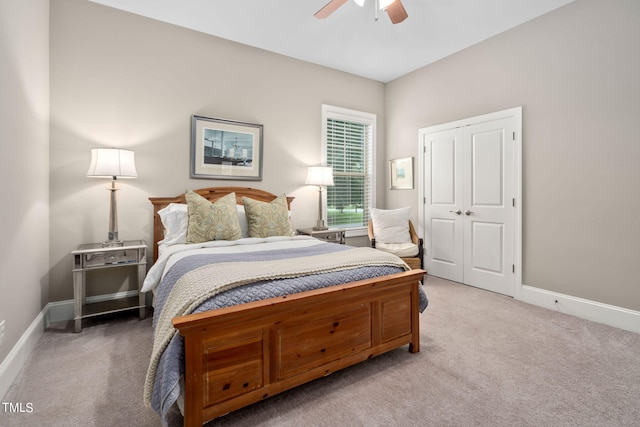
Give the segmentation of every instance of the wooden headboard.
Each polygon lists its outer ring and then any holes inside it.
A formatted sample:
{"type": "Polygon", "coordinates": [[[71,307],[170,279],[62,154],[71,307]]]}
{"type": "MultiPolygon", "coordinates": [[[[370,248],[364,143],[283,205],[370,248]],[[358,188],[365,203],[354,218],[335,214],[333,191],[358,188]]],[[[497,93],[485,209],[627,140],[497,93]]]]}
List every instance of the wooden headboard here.
{"type": "MultiPolygon", "coordinates": [[[[230,193],[235,192],[237,204],[243,205],[242,198],[247,197],[259,201],[270,202],[278,196],[263,190],[245,187],[230,187],[214,187],[192,190],[212,202],[230,193]]],[[[158,257],[158,242],[164,238],[164,232],[162,223],[157,212],[171,203],[186,203],[185,194],[183,193],[174,197],[153,197],[149,198],[154,207],[153,220],[153,260],[156,261],[158,257]]],[[[287,197],[287,202],[289,210],[294,197],[287,197]]]]}

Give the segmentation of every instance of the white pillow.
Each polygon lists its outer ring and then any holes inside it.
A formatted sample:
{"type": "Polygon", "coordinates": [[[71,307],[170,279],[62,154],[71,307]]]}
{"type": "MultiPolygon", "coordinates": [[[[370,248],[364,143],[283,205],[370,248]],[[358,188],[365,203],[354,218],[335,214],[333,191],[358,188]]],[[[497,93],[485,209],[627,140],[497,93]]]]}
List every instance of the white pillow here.
{"type": "Polygon", "coordinates": [[[237,206],[238,219],[240,223],[241,233],[241,237],[244,238],[249,237],[248,224],[247,217],[245,211],[244,205],[237,205],[236,208],[237,206]]]}
{"type": "Polygon", "coordinates": [[[188,223],[188,212],[186,204],[171,203],[166,207],[158,211],[158,215],[159,215],[164,228],[164,239],[158,242],[158,244],[169,245],[186,243],[186,239],[188,223]]]}
{"type": "Polygon", "coordinates": [[[409,232],[409,217],[410,207],[398,208],[400,209],[386,210],[372,208],[371,213],[371,217],[373,225],[373,231],[376,242],[385,243],[411,243],[411,238],[409,232]]]}
{"type": "MultiPolygon", "coordinates": [[[[162,223],[164,228],[164,239],[158,242],[159,245],[165,245],[182,244],[186,243],[186,239],[188,224],[188,209],[186,204],[171,203],[166,207],[158,211],[162,223]]],[[[247,220],[243,205],[236,205],[238,218],[241,230],[241,238],[249,237],[247,220]]]]}

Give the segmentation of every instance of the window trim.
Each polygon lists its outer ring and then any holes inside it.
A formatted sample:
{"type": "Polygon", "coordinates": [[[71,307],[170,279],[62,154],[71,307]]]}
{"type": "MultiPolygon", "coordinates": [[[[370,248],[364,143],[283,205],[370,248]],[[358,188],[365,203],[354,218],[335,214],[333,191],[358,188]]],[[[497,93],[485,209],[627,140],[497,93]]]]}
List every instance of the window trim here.
{"type": "MultiPolygon", "coordinates": [[[[376,151],[377,129],[377,118],[376,114],[324,104],[322,104],[322,145],[321,157],[323,164],[327,165],[327,119],[332,119],[357,122],[371,126],[371,160],[370,181],[371,193],[369,210],[376,206],[376,151]]],[[[365,236],[368,235],[367,226],[365,225],[361,227],[345,228],[345,237],[365,236]]],[[[325,222],[328,224],[327,211],[327,194],[326,190],[323,194],[323,214],[325,222]]]]}

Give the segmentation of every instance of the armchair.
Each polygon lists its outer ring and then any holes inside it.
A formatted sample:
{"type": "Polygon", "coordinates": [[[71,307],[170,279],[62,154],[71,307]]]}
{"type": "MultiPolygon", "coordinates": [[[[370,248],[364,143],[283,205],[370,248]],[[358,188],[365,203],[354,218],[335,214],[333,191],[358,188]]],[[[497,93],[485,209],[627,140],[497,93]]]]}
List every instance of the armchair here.
{"type": "Polygon", "coordinates": [[[373,220],[369,220],[368,225],[368,235],[371,242],[371,247],[374,248],[395,254],[408,264],[411,269],[423,269],[423,262],[424,254],[423,239],[418,236],[412,223],[409,219],[408,224],[408,229],[411,242],[395,243],[388,243],[376,242],[376,238],[374,232],[373,220]]]}

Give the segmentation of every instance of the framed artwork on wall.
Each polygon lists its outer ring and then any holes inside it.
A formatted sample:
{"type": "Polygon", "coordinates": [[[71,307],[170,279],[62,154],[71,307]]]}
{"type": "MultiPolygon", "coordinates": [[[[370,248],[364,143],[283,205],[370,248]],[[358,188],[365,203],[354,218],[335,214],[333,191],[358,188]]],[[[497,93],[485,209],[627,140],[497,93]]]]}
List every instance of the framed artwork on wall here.
{"type": "Polygon", "coordinates": [[[263,125],[254,124],[216,118],[212,118],[192,115],[191,136],[191,178],[242,180],[262,180],[263,125]]]}
{"type": "Polygon", "coordinates": [[[394,190],[397,189],[414,189],[413,178],[413,157],[402,158],[394,159],[389,161],[390,181],[390,189],[394,190]]]}

